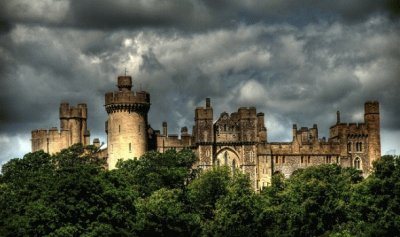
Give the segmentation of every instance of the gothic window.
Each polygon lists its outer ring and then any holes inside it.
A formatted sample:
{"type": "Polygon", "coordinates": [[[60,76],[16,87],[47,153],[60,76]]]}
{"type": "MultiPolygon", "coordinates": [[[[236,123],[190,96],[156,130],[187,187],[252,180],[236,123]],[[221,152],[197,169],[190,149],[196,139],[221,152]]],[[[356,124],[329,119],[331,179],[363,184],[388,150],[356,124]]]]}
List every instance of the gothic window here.
{"type": "Polygon", "coordinates": [[[360,158],[356,157],[358,158],[355,158],[354,163],[354,168],[359,169],[360,169],[361,165],[361,163],[360,158]]]}
{"type": "Polygon", "coordinates": [[[351,152],[352,148],[351,150],[352,146],[351,148],[351,143],[350,141],[347,145],[348,152],[351,152]]]}

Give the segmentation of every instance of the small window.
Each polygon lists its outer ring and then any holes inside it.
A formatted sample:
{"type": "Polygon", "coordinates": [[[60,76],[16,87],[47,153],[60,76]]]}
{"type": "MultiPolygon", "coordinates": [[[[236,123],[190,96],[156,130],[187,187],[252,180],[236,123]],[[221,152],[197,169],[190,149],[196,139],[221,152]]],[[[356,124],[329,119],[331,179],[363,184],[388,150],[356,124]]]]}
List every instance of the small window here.
{"type": "Polygon", "coordinates": [[[279,164],[277,163],[279,163],[279,157],[277,156],[275,156],[275,163],[279,164]]]}
{"type": "Polygon", "coordinates": [[[356,145],[356,151],[361,152],[362,150],[362,142],[357,142],[356,145]]]}
{"type": "Polygon", "coordinates": [[[121,128],[119,124],[119,132],[121,132],[121,128]]]}
{"type": "Polygon", "coordinates": [[[285,156],[282,156],[282,163],[285,163],[285,156]]]}
{"type": "Polygon", "coordinates": [[[355,168],[359,170],[361,166],[361,162],[360,158],[357,157],[354,161],[354,168],[355,168]]]}
{"type": "Polygon", "coordinates": [[[132,150],[131,143],[129,143],[129,152],[131,153],[132,150]]]}
{"type": "Polygon", "coordinates": [[[301,164],[305,163],[304,162],[304,159],[302,155],[301,157],[301,164]]]}
{"type": "Polygon", "coordinates": [[[307,161],[307,163],[311,163],[311,158],[312,157],[308,156],[307,161]]]}
{"type": "Polygon", "coordinates": [[[351,143],[350,141],[347,145],[348,152],[351,152],[352,151],[351,147],[352,149],[351,144],[351,143]]]}
{"type": "Polygon", "coordinates": [[[331,156],[327,156],[326,159],[326,163],[329,164],[331,163],[331,156]]]}

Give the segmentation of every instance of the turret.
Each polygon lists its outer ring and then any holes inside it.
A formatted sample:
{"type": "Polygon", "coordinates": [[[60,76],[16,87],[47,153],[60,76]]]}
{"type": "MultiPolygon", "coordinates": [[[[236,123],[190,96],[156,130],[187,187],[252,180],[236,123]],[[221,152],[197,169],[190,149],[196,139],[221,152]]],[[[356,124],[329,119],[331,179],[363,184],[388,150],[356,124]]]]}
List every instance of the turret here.
{"type": "Polygon", "coordinates": [[[162,124],[163,130],[163,134],[162,135],[167,137],[168,135],[168,129],[167,122],[164,121],[162,124]]]}
{"type": "Polygon", "coordinates": [[[211,107],[211,103],[209,98],[206,98],[206,107],[200,107],[196,108],[195,113],[195,128],[193,132],[195,136],[195,142],[210,142],[212,141],[214,136],[213,131],[213,108],[211,107]]]}
{"type": "Polygon", "coordinates": [[[136,158],[140,158],[148,149],[148,136],[147,129],[148,127],[147,114],[150,108],[150,94],[144,91],[131,91],[132,87],[132,76],[119,76],[117,82],[118,91],[114,92],[105,93],[105,108],[108,114],[107,126],[108,152],[108,165],[109,169],[113,169],[118,161],[119,159],[124,160],[136,158]]]}
{"type": "Polygon", "coordinates": [[[365,103],[365,108],[364,121],[366,125],[368,133],[368,150],[369,164],[371,168],[372,166],[372,162],[380,158],[381,154],[380,131],[380,122],[379,103],[376,101],[369,101],[365,103]]]}
{"type": "Polygon", "coordinates": [[[260,113],[262,112],[258,113],[257,114],[257,128],[259,140],[261,142],[266,142],[267,140],[267,130],[265,126],[264,119],[264,113],[260,113]]]}

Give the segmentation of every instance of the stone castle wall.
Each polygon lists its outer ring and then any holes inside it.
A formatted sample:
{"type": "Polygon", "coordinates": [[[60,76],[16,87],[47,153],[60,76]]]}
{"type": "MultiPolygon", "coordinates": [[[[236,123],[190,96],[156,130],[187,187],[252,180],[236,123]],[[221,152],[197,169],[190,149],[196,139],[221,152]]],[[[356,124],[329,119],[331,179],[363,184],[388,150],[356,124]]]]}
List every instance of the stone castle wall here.
{"type": "Polygon", "coordinates": [[[85,145],[89,145],[90,134],[87,128],[87,108],[86,104],[79,104],[75,107],[71,106],[67,103],[62,103],[60,106],[60,132],[56,126],[48,130],[44,129],[32,130],[31,136],[32,152],[42,150],[50,154],[56,153],[72,145],[77,143],[81,143],[85,145]]]}

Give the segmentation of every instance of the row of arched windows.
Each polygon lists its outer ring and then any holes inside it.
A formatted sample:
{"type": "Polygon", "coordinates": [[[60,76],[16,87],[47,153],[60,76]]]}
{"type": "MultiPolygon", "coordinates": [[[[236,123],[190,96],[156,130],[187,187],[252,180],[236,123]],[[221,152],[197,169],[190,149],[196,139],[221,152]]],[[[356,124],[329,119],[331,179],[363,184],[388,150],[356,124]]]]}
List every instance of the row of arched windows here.
{"type": "MultiPolygon", "coordinates": [[[[356,152],[360,152],[363,151],[363,143],[361,142],[357,142],[353,144],[355,144],[355,150],[356,152]]],[[[347,146],[348,151],[351,152],[352,150],[352,142],[349,142],[347,146]]]]}

